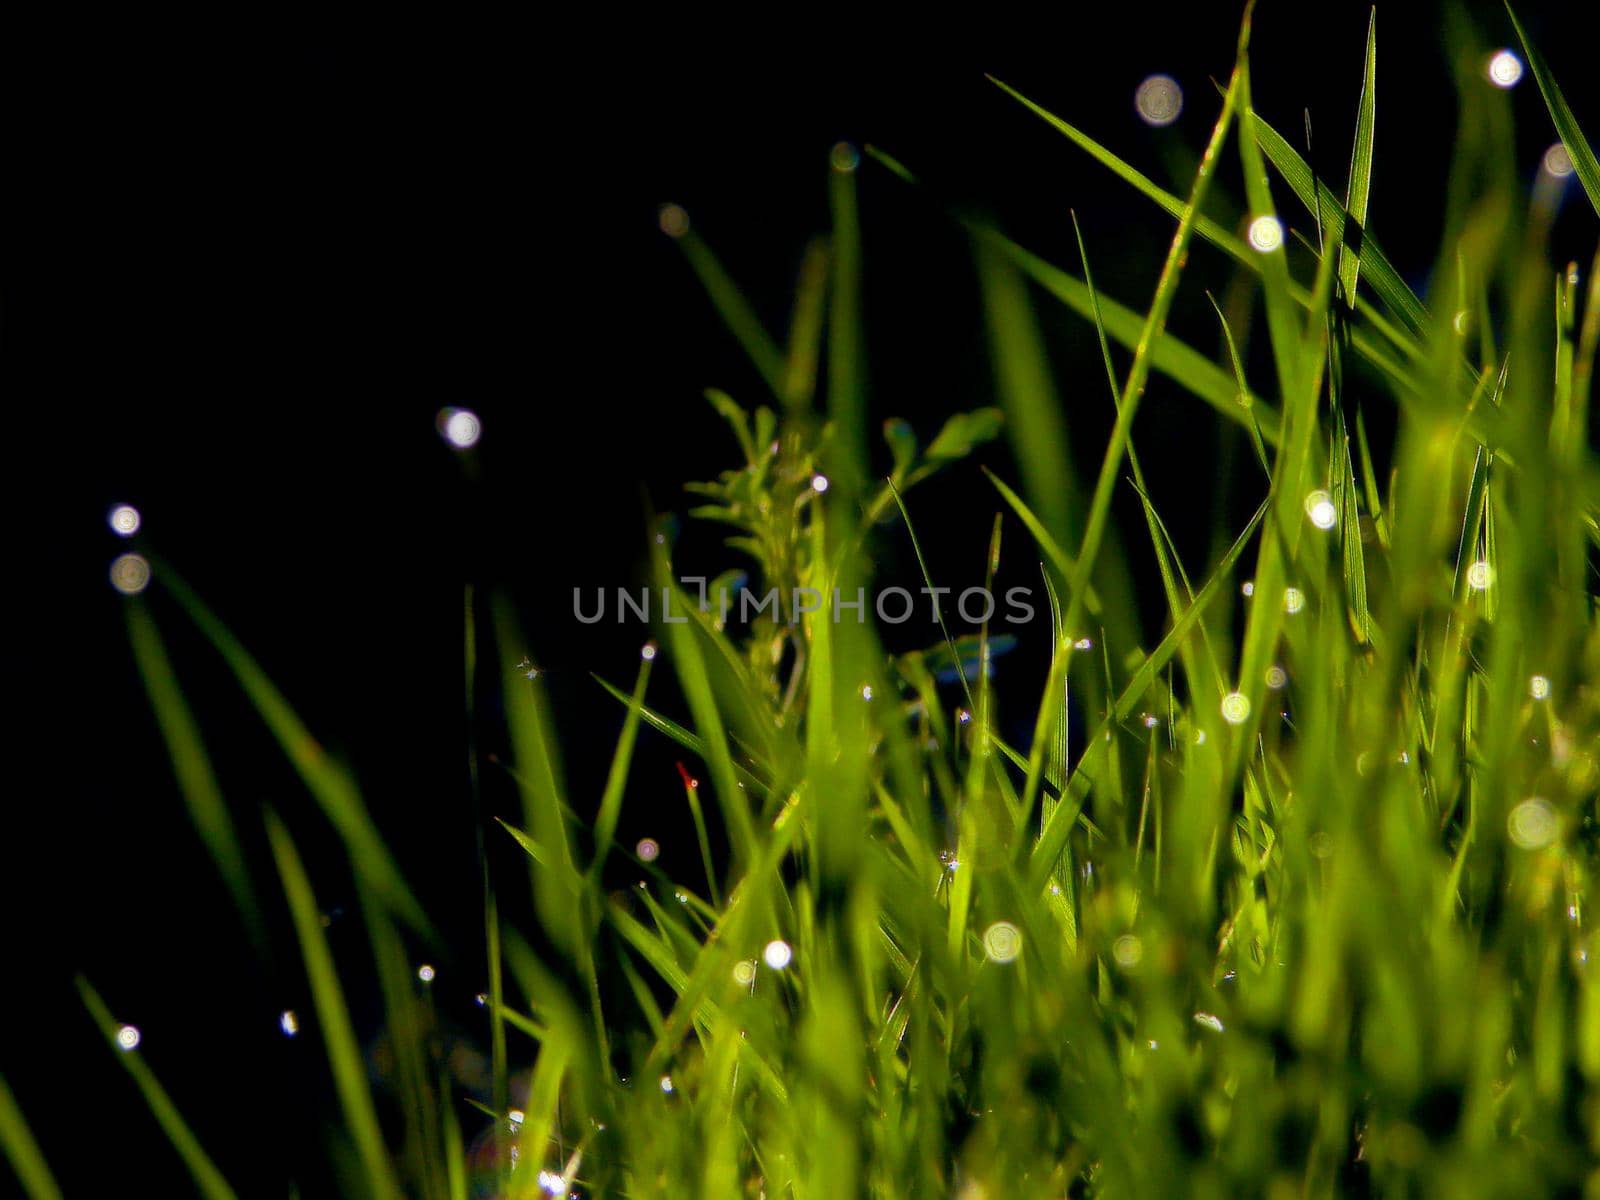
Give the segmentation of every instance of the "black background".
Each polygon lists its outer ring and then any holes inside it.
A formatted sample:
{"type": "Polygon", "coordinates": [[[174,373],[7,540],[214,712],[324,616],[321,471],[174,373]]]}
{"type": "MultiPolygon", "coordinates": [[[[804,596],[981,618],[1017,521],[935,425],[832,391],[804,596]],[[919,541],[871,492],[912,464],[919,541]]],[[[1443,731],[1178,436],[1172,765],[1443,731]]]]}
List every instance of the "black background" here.
{"type": "MultiPolygon", "coordinates": [[[[655,217],[661,201],[679,202],[778,331],[807,237],[827,227],[827,150],[839,138],[884,146],[952,199],[990,214],[1026,245],[1073,266],[1069,207],[1079,213],[1103,290],[1142,309],[1171,231],[1168,219],[983,79],[1001,76],[1181,193],[1232,61],[1238,11],[1232,4],[1122,5],[1055,16],[908,12],[890,23],[822,11],[711,20],[673,7],[504,27],[388,16],[340,25],[294,19],[13,31],[3,45],[3,303],[8,623],[7,796],[0,804],[4,939],[0,949],[0,1063],[71,1196],[110,1179],[181,1195],[189,1186],[140,1099],[83,1014],[70,981],[82,971],[145,1037],[146,1055],[230,1178],[249,1194],[283,1195],[291,1170],[319,1195],[321,1126],[336,1115],[315,1039],[277,1033],[280,1009],[309,1010],[291,941],[280,939],[277,965],[255,963],[182,807],[127,649],[119,598],[106,583],[112,503],[138,505],[150,547],[175,564],[252,649],[320,737],[356,765],[371,808],[450,944],[416,951],[439,964],[438,1003],[471,1039],[482,980],[478,881],[461,703],[462,588],[468,582],[512,591],[556,702],[574,805],[593,806],[619,715],[586,674],[630,680],[644,631],[572,621],[571,586],[632,583],[642,556],[644,507],[683,508],[681,484],[733,464],[736,448],[699,393],[710,384],[759,403],[759,384],[655,217]],[[1177,126],[1152,131],[1135,119],[1133,88],[1156,70],[1177,76],[1188,101],[1177,126]],[[442,444],[433,417],[446,404],[480,412],[486,435],[469,460],[442,444]]],[[[872,417],[905,416],[928,439],[947,415],[994,399],[977,291],[965,243],[933,202],[866,162],[861,171],[872,417]]],[[[1439,8],[1394,3],[1379,10],[1378,126],[1371,227],[1423,297],[1435,250],[1456,108],[1439,8]]],[[[241,828],[258,853],[262,802],[282,810],[307,854],[324,908],[352,903],[332,839],[231,683],[171,604],[152,596],[241,828]]],[[[1258,14],[1253,56],[1257,105],[1291,136],[1310,107],[1321,165],[1342,180],[1356,105],[1367,7],[1269,4],[1258,14]]],[[[1139,423],[1140,446],[1182,548],[1201,558],[1227,495],[1216,424],[1200,405],[1157,381],[1139,423]]],[[[995,502],[970,466],[916,501],[941,582],[975,583],[995,502]]],[[[1108,408],[1089,327],[1041,306],[1079,457],[1097,461],[1108,408]]],[[[1526,4],[1525,20],[1590,128],[1600,119],[1576,4],[1526,4]]],[[[681,802],[670,750],[652,744],[637,763],[624,836],[661,835],[672,866],[681,802]]],[[[1201,286],[1227,287],[1221,256],[1199,249],[1173,324],[1204,351],[1218,346],[1201,286]]],[[[1553,135],[1530,76],[1514,94],[1529,180],[1553,135]]],[[[1592,254],[1594,224],[1573,182],[1551,261],[1592,254]]],[[[734,562],[706,536],[687,540],[684,561],[710,575],[734,562]]],[[[365,970],[359,934],[334,921],[334,946],[353,974],[365,970]]],[[[885,538],[883,576],[917,587],[904,546],[885,538]]],[[[1512,39],[1502,11],[1477,13],[1485,47],[1512,39]]],[[[1000,445],[979,457],[1014,477],[1000,445]]],[[[269,864],[257,855],[258,884],[276,896],[269,864]]]]}

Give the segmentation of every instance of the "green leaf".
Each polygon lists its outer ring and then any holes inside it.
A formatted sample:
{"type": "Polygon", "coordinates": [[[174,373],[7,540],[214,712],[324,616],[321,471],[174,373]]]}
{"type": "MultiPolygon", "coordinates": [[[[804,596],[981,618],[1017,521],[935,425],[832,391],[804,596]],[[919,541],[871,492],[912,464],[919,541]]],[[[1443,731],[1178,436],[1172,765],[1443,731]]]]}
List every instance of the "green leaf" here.
{"type": "Polygon", "coordinates": [[[964,413],[957,413],[950,418],[927,448],[924,457],[931,462],[948,462],[966,457],[977,447],[992,440],[1000,433],[1004,418],[1000,408],[988,407],[964,413]]]}
{"type": "Polygon", "coordinates": [[[1543,57],[1530,40],[1508,1],[1507,10],[1559,136],[1571,159],[1574,168],[1596,212],[1600,215],[1600,164],[1543,57]]]}
{"type": "MultiPolygon", "coordinates": [[[[1365,230],[1370,192],[1375,120],[1375,30],[1376,10],[1375,6],[1370,16],[1366,52],[1364,78],[1358,109],[1357,127],[1353,147],[1346,206],[1351,220],[1358,230],[1365,230]]],[[[1359,251],[1343,244],[1340,248],[1340,274],[1341,286],[1350,308],[1355,309],[1360,261],[1359,251]]]]}

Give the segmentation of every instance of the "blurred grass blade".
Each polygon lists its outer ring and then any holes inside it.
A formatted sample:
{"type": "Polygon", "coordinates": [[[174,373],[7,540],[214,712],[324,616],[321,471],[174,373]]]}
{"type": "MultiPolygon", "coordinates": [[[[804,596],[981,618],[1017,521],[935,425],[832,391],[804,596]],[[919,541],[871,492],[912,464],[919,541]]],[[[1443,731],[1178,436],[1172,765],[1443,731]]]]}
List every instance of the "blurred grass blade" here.
{"type": "Polygon", "coordinates": [[[183,798],[199,834],[216,865],[249,932],[259,957],[269,955],[269,943],[244,853],[220,789],[198,727],[181,690],[161,635],[146,605],[136,601],[126,606],[129,637],[137,666],[166,745],[183,798]]]}
{"type": "Polygon", "coordinates": [[[1254,111],[1249,114],[1250,126],[1257,144],[1312,217],[1320,221],[1327,243],[1341,243],[1359,254],[1361,269],[1372,288],[1412,336],[1422,336],[1428,328],[1428,312],[1368,232],[1362,229],[1357,245],[1352,246],[1353,230],[1347,235],[1349,216],[1333,191],[1319,179],[1314,180],[1310,167],[1285,139],[1254,111]]]}
{"type": "MultiPolygon", "coordinates": [[[[1366,227],[1371,179],[1375,117],[1375,32],[1376,10],[1375,6],[1370,15],[1365,60],[1364,78],[1358,109],[1357,127],[1353,146],[1346,206],[1351,221],[1359,232],[1366,227]]],[[[1340,246],[1340,283],[1349,308],[1355,309],[1360,261],[1359,251],[1346,243],[1340,246]]]]}
{"type": "Polygon", "coordinates": [[[62,1200],[62,1194],[26,1121],[4,1077],[0,1077],[0,1149],[10,1163],[28,1200],[62,1200]]]}
{"type": "Polygon", "coordinates": [[[343,840],[354,868],[369,881],[377,893],[413,930],[433,939],[432,926],[417,902],[361,800],[359,790],[346,769],[328,756],[254,658],[175,572],[163,565],[157,576],[223,658],[301,778],[343,840]]]}
{"type": "Polygon", "coordinates": [[[1562,143],[1568,152],[1573,166],[1596,213],[1600,215],[1600,165],[1590,144],[1584,135],[1542,55],[1529,39],[1514,10],[1508,2],[1506,8],[1562,143]]]}
{"type": "Polygon", "coordinates": [[[775,397],[783,400],[789,393],[788,365],[781,350],[737,285],[717,257],[698,233],[690,228],[675,239],[727,327],[743,349],[775,397]]]}
{"type": "Polygon", "coordinates": [[[76,982],[82,1001],[114,1052],[135,1082],[153,1115],[185,1164],[199,1194],[207,1200],[235,1200],[236,1194],[209,1157],[144,1059],[141,1050],[124,1048],[117,1040],[121,1026],[88,981],[79,976],[76,982]]]}
{"type": "Polygon", "coordinates": [[[271,809],[265,812],[267,831],[300,947],[319,1025],[345,1121],[373,1195],[381,1200],[402,1195],[387,1151],[373,1098],[368,1089],[367,1073],[332,955],[323,932],[321,915],[302,861],[288,832],[271,809]]]}

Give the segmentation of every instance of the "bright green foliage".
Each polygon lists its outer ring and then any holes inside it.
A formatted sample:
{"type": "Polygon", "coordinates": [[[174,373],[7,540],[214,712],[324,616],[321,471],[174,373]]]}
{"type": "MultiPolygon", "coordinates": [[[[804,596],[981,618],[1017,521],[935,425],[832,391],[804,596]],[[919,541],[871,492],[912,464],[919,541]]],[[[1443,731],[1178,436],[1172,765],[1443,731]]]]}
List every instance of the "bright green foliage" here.
{"type": "MultiPolygon", "coordinates": [[[[1019,480],[960,478],[999,512],[985,563],[1044,561],[1055,647],[1028,747],[1002,741],[988,669],[999,629],[891,658],[868,621],[828,619],[828,600],[870,584],[872,540],[905,537],[922,564],[913,487],[1002,432],[1002,409],[958,415],[923,448],[906,420],[883,426],[888,481],[870,483],[858,270],[870,253],[855,204],[854,153],[833,156],[834,235],[808,256],[788,346],[767,332],[697,234],[683,248],[774,394],[761,406],[710,393],[741,457],[719,480],[690,487],[759,594],[776,587],[786,607],[745,622],[718,610],[736,566],[709,587],[709,612],[681,590],[655,668],[674,671],[688,710],[675,719],[651,706],[649,661],[617,697],[622,735],[606,781],[564,779],[543,684],[506,671],[511,744],[526,798],[525,826],[508,832],[528,853],[541,938],[503,928],[489,893],[488,1015],[503,1155],[494,1194],[756,1197],[1326,1196],[1371,1186],[1387,1194],[1522,1196],[1600,1188],[1600,983],[1587,903],[1600,817],[1600,629],[1594,610],[1597,476],[1585,435],[1600,311],[1600,259],[1584,295],[1576,267],[1555,274],[1523,235],[1505,96],[1464,75],[1459,158],[1428,311],[1370,237],[1377,53],[1370,25],[1349,179],[1325,180],[1252,109],[1247,21],[1206,154],[1187,198],[1174,197],[1064,120],[1022,101],[1174,218],[1170,252],[1143,312],[1095,291],[1090,230],[1076,265],[1047,264],[991,228],[970,224],[1019,480]],[[1147,487],[1133,429],[1150,372],[1164,373],[1249,433],[1243,485],[1255,515],[1217,535],[1213,562],[1183,562],[1147,487]],[[704,874],[668,880],[646,862],[630,895],[602,890],[637,739],[672,738],[706,767],[685,789],[704,874]],[[1095,479],[1073,474],[1029,288],[1082,316],[1105,358],[1114,430],[1095,479]],[[1254,337],[1271,345],[1251,379],[1226,318],[1215,362],[1164,329],[1190,253],[1223,253],[1260,279],[1254,337]],[[1208,189],[1236,186],[1241,168],[1249,223],[1292,197],[1282,246],[1264,251],[1202,214],[1208,189]],[[1134,572],[1160,580],[1169,615],[1147,650],[1126,604],[1134,572]],[[1393,447],[1374,447],[1346,379],[1398,411],[1393,447]],[[1149,548],[1112,536],[1112,503],[1141,514],[1149,548]],[[814,589],[822,610],[789,621],[794,590],[814,589]],[[532,1066],[525,1093],[507,1091],[517,1065],[532,1066]]],[[[357,873],[396,1044],[412,1056],[404,1149],[381,1146],[306,875],[285,828],[267,819],[362,1179],[373,1194],[465,1195],[458,1108],[436,1082],[399,944],[399,924],[427,929],[345,772],[325,757],[248,655],[180,588],[345,840],[357,873]]],[[[225,871],[238,853],[199,742],[146,613],[132,629],[190,803],[225,871]]],[[[1587,188],[1595,162],[1544,62],[1528,47],[1536,78],[1587,188]]],[[[17,1114],[0,1105],[1,1140],[39,1196],[52,1188],[17,1114]]],[[[200,1178],[210,1166],[158,1090],[161,1120],[200,1178]]],[[[653,565],[663,586],[681,573],[660,544],[653,565]]]]}

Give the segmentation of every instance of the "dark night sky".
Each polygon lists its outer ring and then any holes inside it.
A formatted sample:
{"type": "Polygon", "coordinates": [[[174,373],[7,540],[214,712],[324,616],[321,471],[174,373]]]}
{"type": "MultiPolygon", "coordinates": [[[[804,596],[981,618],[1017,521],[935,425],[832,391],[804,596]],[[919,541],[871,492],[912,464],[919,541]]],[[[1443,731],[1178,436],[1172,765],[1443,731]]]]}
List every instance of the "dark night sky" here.
{"type": "MultiPolygon", "coordinates": [[[[1105,291],[1142,308],[1171,230],[1164,217],[984,80],[989,71],[1077,122],[1172,187],[1205,137],[1232,57],[1237,9],[1211,3],[1000,19],[974,32],[923,10],[891,31],[817,13],[790,28],[729,25],[665,8],[634,18],[557,18],[523,30],[378,18],[339,28],[303,20],[16,31],[0,40],[1,255],[11,618],[4,662],[14,703],[4,826],[5,1020],[0,1062],[69,1187],[136,1172],[182,1191],[176,1160],[80,1010],[70,980],[80,970],[146,1035],[150,1059],[233,1177],[279,1196],[290,1164],[316,1158],[316,1121],[332,1109],[313,1045],[276,1036],[277,1011],[306,1007],[288,941],[276,969],[253,965],[177,796],[126,647],[104,515],[114,501],[138,504],[151,539],[251,646],[318,733],[356,764],[377,817],[448,931],[440,1003],[467,1023],[480,981],[476,869],[463,764],[459,638],[465,581],[510,586],[557,697],[575,798],[596,793],[617,714],[586,674],[627,675],[642,632],[578,628],[568,615],[571,582],[627,584],[640,557],[643,502],[682,507],[681,483],[731,465],[734,446],[698,393],[713,384],[755,403],[758,384],[654,217],[662,200],[679,201],[778,329],[806,238],[826,225],[826,151],[837,138],[877,143],[1047,256],[1073,263],[1067,208],[1077,208],[1105,291]],[[474,483],[433,431],[433,413],[450,403],[476,408],[487,429],[474,483]],[[1156,70],[1177,76],[1188,100],[1178,126],[1152,132],[1134,118],[1132,90],[1156,70]]],[[[908,416],[926,439],[949,413],[993,399],[967,248],[933,204],[869,164],[861,172],[873,417],[908,416]]],[[[1419,289],[1433,259],[1455,108],[1433,6],[1381,6],[1373,230],[1419,289]]],[[[1300,5],[1267,4],[1257,18],[1255,95],[1278,128],[1297,134],[1307,105],[1332,173],[1342,180],[1359,85],[1366,5],[1338,3],[1309,63],[1300,5]]],[[[155,603],[242,826],[270,800],[303,837],[327,905],[344,886],[324,830],[209,653],[159,597],[155,603]]],[[[993,505],[971,475],[930,487],[923,518],[942,530],[934,574],[961,579],[977,570],[993,505]]],[[[1097,455],[1104,414],[1103,380],[1087,327],[1051,312],[1045,319],[1078,445],[1097,455]]],[[[1576,5],[1527,3],[1525,17],[1590,129],[1600,124],[1600,88],[1583,71],[1576,5]]],[[[1157,464],[1216,449],[1212,420],[1157,386],[1141,425],[1141,449],[1157,464]]],[[[1179,539],[1203,555],[1214,513],[1185,495],[1194,476],[1169,484],[1179,539]]],[[[1515,96],[1529,174],[1553,136],[1530,78],[1515,96]]],[[[1217,342],[1202,292],[1189,286],[1173,320],[1204,350],[1217,342]]],[[[634,776],[671,800],[670,754],[657,748],[634,776]]],[[[1593,253],[1581,209],[1557,226],[1565,255],[1593,253]]],[[[1511,37],[1498,6],[1482,8],[1488,45],[1511,37]]],[[[1225,287],[1220,257],[1196,251],[1193,272],[1225,287]]],[[[362,970],[359,940],[334,925],[335,948],[362,970]]],[[[884,569],[917,586],[895,548],[884,569]]],[[[998,446],[984,460],[1013,472],[998,446]]]]}

